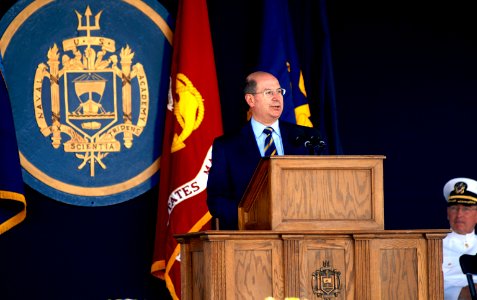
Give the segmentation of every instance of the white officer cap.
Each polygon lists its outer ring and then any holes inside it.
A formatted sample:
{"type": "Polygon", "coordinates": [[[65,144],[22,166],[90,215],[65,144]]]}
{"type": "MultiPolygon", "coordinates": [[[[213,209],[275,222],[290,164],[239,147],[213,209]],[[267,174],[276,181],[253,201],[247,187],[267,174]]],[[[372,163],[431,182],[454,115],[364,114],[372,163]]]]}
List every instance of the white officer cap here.
{"type": "Polygon", "coordinates": [[[460,204],[463,205],[477,205],[477,181],[469,178],[460,177],[449,180],[444,186],[443,191],[444,196],[449,206],[460,204]]]}

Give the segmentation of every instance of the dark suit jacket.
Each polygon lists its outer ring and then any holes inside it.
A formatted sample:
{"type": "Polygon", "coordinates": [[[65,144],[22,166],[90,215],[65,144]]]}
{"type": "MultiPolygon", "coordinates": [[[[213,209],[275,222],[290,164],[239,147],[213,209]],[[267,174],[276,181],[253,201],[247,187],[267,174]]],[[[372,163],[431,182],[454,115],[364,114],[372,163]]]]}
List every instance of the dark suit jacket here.
{"type": "MultiPolygon", "coordinates": [[[[233,230],[238,229],[238,205],[261,158],[261,156],[250,121],[237,133],[216,138],[213,144],[212,155],[212,164],[208,178],[207,191],[208,195],[207,202],[209,210],[212,216],[219,219],[219,229],[224,230],[233,230]]],[[[309,154],[309,150],[301,143],[296,142],[298,136],[320,136],[316,129],[306,127],[282,121],[279,124],[285,155],[305,155],[309,154]]]]}

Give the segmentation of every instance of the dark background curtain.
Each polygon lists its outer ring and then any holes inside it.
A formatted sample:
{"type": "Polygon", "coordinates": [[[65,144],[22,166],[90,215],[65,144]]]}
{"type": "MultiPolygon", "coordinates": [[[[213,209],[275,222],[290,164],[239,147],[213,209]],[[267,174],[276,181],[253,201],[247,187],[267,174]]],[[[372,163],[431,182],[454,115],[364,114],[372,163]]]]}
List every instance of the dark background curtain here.
{"type": "MultiPolygon", "coordinates": [[[[476,62],[477,46],[477,21],[471,2],[395,1],[356,1],[336,0],[327,2],[336,103],[337,124],[344,155],[385,154],[384,171],[385,229],[427,229],[448,227],[442,188],[448,179],[463,176],[476,178],[475,141],[477,102],[476,62]]],[[[157,198],[157,188],[137,198],[117,205],[91,208],[71,206],[47,198],[27,187],[28,214],[25,221],[0,237],[0,299],[168,299],[162,282],[152,277],[149,272],[152,259],[157,198]]],[[[265,12],[260,1],[231,1],[209,0],[209,15],[215,54],[225,132],[235,130],[245,122],[246,106],[241,92],[244,78],[256,65],[260,41],[258,24],[265,12]]],[[[320,16],[317,1],[290,1],[291,6],[310,5],[305,16],[315,22],[320,16]]],[[[309,61],[305,68],[311,74],[316,71],[318,61],[309,61]]],[[[175,12],[175,1],[164,1],[171,14],[175,12]]],[[[15,1],[2,1],[2,15],[15,1]]],[[[315,102],[312,113],[315,123],[320,108],[315,102]]]]}

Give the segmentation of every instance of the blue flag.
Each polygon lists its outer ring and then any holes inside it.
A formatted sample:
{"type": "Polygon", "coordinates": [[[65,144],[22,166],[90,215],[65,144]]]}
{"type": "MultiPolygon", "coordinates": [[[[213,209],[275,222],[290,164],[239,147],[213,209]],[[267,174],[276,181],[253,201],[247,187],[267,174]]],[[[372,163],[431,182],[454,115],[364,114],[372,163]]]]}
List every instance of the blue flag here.
{"type": "Polygon", "coordinates": [[[21,170],[12,112],[7,89],[3,75],[4,74],[2,65],[0,61],[0,129],[0,141],[1,139],[0,155],[0,235],[24,220],[26,216],[26,203],[24,195],[24,189],[21,170]]]}
{"type": "Polygon", "coordinates": [[[330,32],[328,24],[326,0],[308,1],[310,0],[294,0],[290,2],[289,12],[302,69],[305,85],[307,88],[308,98],[310,102],[311,118],[313,123],[320,131],[327,144],[324,154],[343,154],[342,148],[339,136],[337,116],[336,101],[331,52],[330,32]]]}
{"type": "Polygon", "coordinates": [[[307,98],[295,43],[293,35],[293,30],[289,14],[288,0],[265,0],[264,8],[259,65],[259,69],[273,74],[279,81],[281,86],[287,90],[284,96],[284,110],[281,119],[290,122],[310,127],[314,127],[309,119],[310,113],[307,98]]]}
{"type": "Polygon", "coordinates": [[[310,127],[318,128],[327,144],[324,154],[342,154],[337,127],[334,86],[332,75],[331,54],[329,34],[326,13],[325,0],[315,1],[296,0],[292,1],[284,0],[264,0],[264,8],[259,65],[259,69],[271,73],[277,77],[282,87],[287,90],[284,99],[284,110],[281,119],[287,121],[310,127]]]}

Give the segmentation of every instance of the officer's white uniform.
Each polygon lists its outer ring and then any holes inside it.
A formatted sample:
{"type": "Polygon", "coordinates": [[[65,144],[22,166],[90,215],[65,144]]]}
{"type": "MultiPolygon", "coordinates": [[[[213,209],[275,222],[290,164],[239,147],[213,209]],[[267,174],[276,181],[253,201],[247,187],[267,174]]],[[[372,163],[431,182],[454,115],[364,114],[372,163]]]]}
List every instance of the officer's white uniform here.
{"type": "MultiPolygon", "coordinates": [[[[463,254],[477,254],[477,239],[474,233],[472,233],[465,235],[461,235],[451,231],[443,240],[443,261],[444,291],[444,300],[456,300],[462,288],[468,285],[466,276],[462,272],[459,262],[459,257],[463,254]]],[[[477,282],[477,276],[474,276],[474,281],[477,282]]]]}
{"type": "MultiPolygon", "coordinates": [[[[468,285],[466,276],[463,273],[459,261],[460,256],[464,254],[477,254],[477,238],[474,232],[464,235],[451,232],[443,239],[443,262],[442,266],[444,281],[444,300],[457,300],[462,288],[468,285]]],[[[473,199],[477,191],[477,181],[466,178],[456,178],[449,181],[444,187],[444,196],[449,203],[473,205],[477,204],[477,199],[473,199]],[[466,186],[465,191],[457,191],[457,184],[464,182],[466,186]],[[465,194],[471,194],[471,196],[463,195],[465,194]],[[474,201],[470,204],[468,201],[474,201]]],[[[474,276],[474,282],[477,282],[477,276],[474,276]]]]}

